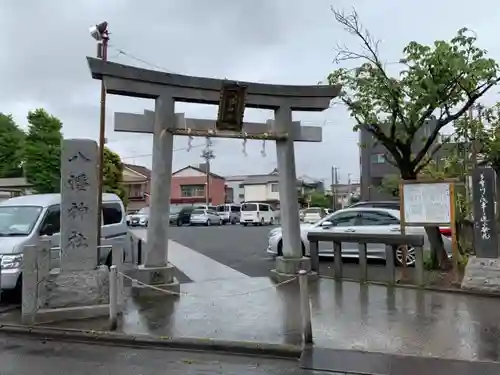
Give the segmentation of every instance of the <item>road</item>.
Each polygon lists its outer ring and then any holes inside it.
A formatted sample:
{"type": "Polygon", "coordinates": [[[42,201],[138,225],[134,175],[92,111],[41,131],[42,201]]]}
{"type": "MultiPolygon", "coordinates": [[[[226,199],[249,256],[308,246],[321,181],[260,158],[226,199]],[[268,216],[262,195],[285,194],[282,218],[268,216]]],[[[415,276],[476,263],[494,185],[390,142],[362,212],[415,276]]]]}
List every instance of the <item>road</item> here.
{"type": "Polygon", "coordinates": [[[249,375],[257,374],[264,375],[268,374],[278,375],[293,374],[300,375],[313,374],[320,375],[328,373],[299,370],[297,361],[288,360],[225,355],[212,353],[188,352],[168,350],[140,349],[124,347],[116,347],[77,343],[44,341],[36,338],[24,338],[9,336],[0,336],[0,374],[5,375],[56,375],[60,374],[83,375],[107,375],[111,374],[130,375],[156,375],[160,374],[179,375],[201,374],[210,375],[220,374],[249,375]]]}

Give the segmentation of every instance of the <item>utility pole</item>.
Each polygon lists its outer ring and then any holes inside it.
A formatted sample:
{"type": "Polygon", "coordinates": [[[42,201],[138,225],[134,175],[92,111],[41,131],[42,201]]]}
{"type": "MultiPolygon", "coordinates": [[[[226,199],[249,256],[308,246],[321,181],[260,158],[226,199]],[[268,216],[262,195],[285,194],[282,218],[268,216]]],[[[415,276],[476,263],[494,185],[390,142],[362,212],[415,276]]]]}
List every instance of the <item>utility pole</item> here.
{"type": "Polygon", "coordinates": [[[351,173],[348,173],[348,192],[347,196],[348,200],[347,204],[349,207],[351,200],[351,173]]]}
{"type": "Polygon", "coordinates": [[[334,166],[331,169],[331,180],[332,200],[332,208],[335,212],[336,209],[337,193],[337,192],[338,176],[338,168],[334,166]]]}
{"type": "MultiPolygon", "coordinates": [[[[102,196],[104,188],[104,159],[105,135],[106,100],[106,92],[104,80],[101,80],[100,107],[100,118],[99,141],[99,149],[98,192],[97,233],[97,245],[100,246],[101,244],[102,196]]],[[[103,61],[107,61],[107,55],[109,38],[108,23],[105,21],[90,28],[90,35],[98,42],[97,57],[102,59],[103,61]]]]}
{"type": "Polygon", "coordinates": [[[205,192],[205,202],[207,206],[210,205],[211,201],[211,196],[210,175],[210,166],[211,160],[215,158],[215,155],[213,151],[208,146],[206,149],[202,151],[201,157],[205,160],[206,168],[206,181],[205,183],[206,187],[205,192]]]}

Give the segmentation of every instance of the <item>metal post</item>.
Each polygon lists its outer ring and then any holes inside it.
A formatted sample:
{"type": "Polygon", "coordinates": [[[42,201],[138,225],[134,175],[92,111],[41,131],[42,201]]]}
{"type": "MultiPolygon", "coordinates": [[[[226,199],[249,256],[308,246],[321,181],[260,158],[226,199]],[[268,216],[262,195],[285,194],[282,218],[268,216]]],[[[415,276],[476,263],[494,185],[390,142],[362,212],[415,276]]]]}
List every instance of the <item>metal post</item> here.
{"type": "MultiPolygon", "coordinates": [[[[100,107],[100,119],[99,142],[99,151],[98,180],[99,184],[98,191],[97,235],[97,246],[101,245],[101,232],[102,210],[102,197],[104,185],[104,158],[105,136],[106,99],[106,90],[104,82],[104,79],[101,80],[100,107]]],[[[102,37],[101,57],[103,61],[107,61],[107,53],[109,37],[107,29],[102,37]]]]}
{"type": "Polygon", "coordinates": [[[302,334],[303,340],[303,345],[308,345],[313,343],[312,325],[311,318],[311,310],[309,298],[307,271],[303,270],[299,270],[299,285],[301,308],[302,334]]]}
{"type": "Polygon", "coordinates": [[[118,306],[118,294],[117,296],[118,291],[117,282],[118,277],[117,268],[115,264],[110,267],[109,280],[109,316],[110,330],[115,331],[117,328],[118,306]]]}

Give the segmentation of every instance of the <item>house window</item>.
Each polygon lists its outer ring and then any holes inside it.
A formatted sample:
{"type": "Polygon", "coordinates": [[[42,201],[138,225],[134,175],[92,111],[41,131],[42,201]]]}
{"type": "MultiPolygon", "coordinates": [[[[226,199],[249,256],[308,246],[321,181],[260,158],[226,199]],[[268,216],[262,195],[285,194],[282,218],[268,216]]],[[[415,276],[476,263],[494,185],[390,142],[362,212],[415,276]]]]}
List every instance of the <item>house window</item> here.
{"type": "Polygon", "coordinates": [[[205,185],[181,185],[181,196],[184,197],[204,197],[205,195],[205,185]]]}
{"type": "Polygon", "coordinates": [[[372,164],[382,164],[386,162],[385,155],[381,153],[377,154],[372,154],[371,156],[371,160],[372,164]]]}
{"type": "Polygon", "coordinates": [[[133,185],[129,185],[129,197],[134,198],[142,198],[144,194],[143,190],[142,185],[138,184],[131,184],[133,185]]]}
{"type": "Polygon", "coordinates": [[[278,185],[277,183],[273,183],[272,185],[271,183],[271,192],[276,193],[280,192],[279,191],[278,185]]]}

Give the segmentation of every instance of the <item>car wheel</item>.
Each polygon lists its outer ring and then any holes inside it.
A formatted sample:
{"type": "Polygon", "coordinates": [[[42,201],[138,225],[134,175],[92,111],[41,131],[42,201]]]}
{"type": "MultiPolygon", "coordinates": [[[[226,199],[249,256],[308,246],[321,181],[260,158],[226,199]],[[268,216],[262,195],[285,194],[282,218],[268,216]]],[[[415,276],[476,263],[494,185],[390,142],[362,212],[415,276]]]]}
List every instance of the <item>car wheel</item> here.
{"type": "Polygon", "coordinates": [[[406,266],[414,266],[416,261],[416,251],[414,247],[409,245],[406,247],[408,248],[406,256],[406,261],[405,263],[404,256],[404,247],[407,245],[400,245],[396,247],[395,252],[395,262],[397,266],[403,266],[406,262],[406,266]]]}
{"type": "Polygon", "coordinates": [[[270,223],[270,225],[274,225],[274,218],[271,218],[270,221],[269,225],[270,223]]]}
{"type": "Polygon", "coordinates": [[[210,220],[208,219],[205,225],[208,226],[212,225],[211,224],[210,220]]]}
{"type": "Polygon", "coordinates": [[[249,225],[247,223],[243,223],[243,226],[247,227],[245,226],[249,225]]]}
{"type": "MultiPolygon", "coordinates": [[[[279,256],[283,256],[282,245],[283,247],[282,240],[280,240],[277,246],[277,255],[279,256]]],[[[301,240],[302,256],[306,256],[305,253],[305,246],[303,242],[301,240]]]]}
{"type": "Polygon", "coordinates": [[[182,226],[182,222],[179,220],[177,220],[176,223],[177,226],[182,226]]]}
{"type": "Polygon", "coordinates": [[[219,219],[219,224],[220,226],[224,225],[225,222],[221,219],[220,221],[219,219]]]}
{"type": "Polygon", "coordinates": [[[265,222],[264,218],[262,218],[259,224],[259,226],[263,226],[265,223],[265,222]]]}

